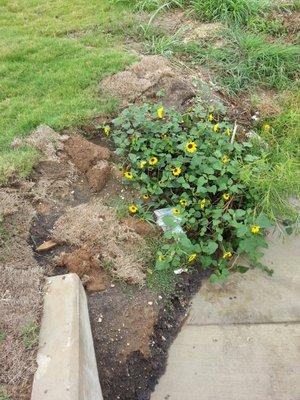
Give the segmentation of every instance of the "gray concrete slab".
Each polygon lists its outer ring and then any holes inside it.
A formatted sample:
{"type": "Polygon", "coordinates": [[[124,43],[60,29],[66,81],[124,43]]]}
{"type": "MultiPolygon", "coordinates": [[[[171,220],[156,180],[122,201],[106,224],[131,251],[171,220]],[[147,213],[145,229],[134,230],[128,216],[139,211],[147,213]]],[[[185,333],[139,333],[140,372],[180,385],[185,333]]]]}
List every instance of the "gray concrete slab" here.
{"type": "Polygon", "coordinates": [[[41,325],[39,349],[37,359],[38,366],[34,379],[31,400],[103,400],[98,375],[85,292],[80,280],[76,274],[68,274],[48,278],[46,283],[43,315],[41,325]]]}
{"type": "Polygon", "coordinates": [[[191,326],[185,325],[170,350],[166,375],[162,377],[150,400],[300,400],[300,359],[299,355],[300,335],[300,324],[257,324],[255,325],[191,326]]]}
{"type": "Polygon", "coordinates": [[[275,271],[272,277],[257,269],[249,271],[245,274],[233,274],[224,286],[212,285],[207,280],[193,300],[187,323],[192,325],[236,323],[288,322],[300,321],[300,237],[288,237],[285,241],[277,235],[269,235],[269,248],[265,250],[263,262],[275,271]]]}
{"type": "Polygon", "coordinates": [[[300,237],[289,237],[283,242],[279,235],[269,235],[269,248],[265,250],[263,262],[275,271],[273,277],[269,277],[260,270],[253,270],[244,275],[235,273],[225,285],[213,286],[207,280],[193,300],[189,315],[182,330],[170,348],[166,372],[159,382],[150,400],[300,400],[300,241],[300,237]]]}

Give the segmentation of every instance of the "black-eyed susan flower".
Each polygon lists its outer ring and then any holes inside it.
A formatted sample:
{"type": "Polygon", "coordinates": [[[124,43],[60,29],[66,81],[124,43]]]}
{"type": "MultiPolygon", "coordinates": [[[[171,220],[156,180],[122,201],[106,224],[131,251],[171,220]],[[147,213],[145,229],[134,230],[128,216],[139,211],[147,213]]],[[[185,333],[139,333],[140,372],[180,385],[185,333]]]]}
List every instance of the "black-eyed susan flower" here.
{"type": "Polygon", "coordinates": [[[172,170],[173,175],[175,176],[179,176],[181,174],[182,170],[180,167],[174,167],[172,170]]]}
{"type": "Polygon", "coordinates": [[[213,126],[213,130],[214,132],[218,132],[220,128],[219,129],[219,124],[218,123],[213,126]]]}
{"type": "Polygon", "coordinates": [[[232,257],[232,253],[229,251],[225,251],[223,254],[223,259],[230,259],[232,257]]]}
{"type": "Polygon", "coordinates": [[[192,253],[188,258],[188,262],[191,263],[196,260],[197,254],[196,253],[192,253]]]}
{"type": "Polygon", "coordinates": [[[133,214],[137,213],[138,212],[138,208],[135,204],[131,204],[128,208],[129,212],[133,214]]]}
{"type": "Polygon", "coordinates": [[[131,180],[133,179],[133,175],[132,172],[129,171],[125,171],[123,174],[123,175],[126,179],[131,180]]]}
{"type": "Polygon", "coordinates": [[[180,210],[177,208],[173,208],[172,211],[173,215],[178,216],[176,215],[180,215],[180,210]]]}
{"type": "Polygon", "coordinates": [[[165,260],[165,256],[163,255],[159,255],[158,257],[158,261],[161,262],[163,262],[165,260]]]}
{"type": "Polygon", "coordinates": [[[182,207],[186,207],[188,203],[187,199],[180,199],[179,202],[182,207]]]}
{"type": "Polygon", "coordinates": [[[158,161],[157,157],[151,157],[148,162],[150,163],[148,164],[152,166],[157,164],[158,162],[158,161]]]}
{"type": "Polygon", "coordinates": [[[232,131],[230,130],[232,129],[228,128],[225,130],[225,134],[228,136],[231,136],[232,131]]]}
{"type": "Polygon", "coordinates": [[[201,208],[203,210],[207,204],[208,201],[206,199],[202,199],[199,203],[200,210],[201,208]]]}
{"type": "Polygon", "coordinates": [[[229,163],[230,159],[227,155],[223,155],[221,160],[223,164],[225,164],[229,163]]]}
{"type": "Polygon", "coordinates": [[[104,134],[107,136],[110,134],[111,128],[109,126],[105,126],[103,129],[104,134]]]}
{"type": "Polygon", "coordinates": [[[142,169],[146,166],[147,162],[148,161],[143,160],[139,162],[139,168],[142,169]]]}
{"type": "Polygon", "coordinates": [[[214,116],[211,112],[211,114],[209,114],[208,119],[211,123],[212,122],[214,118],[214,116]]]}
{"type": "Polygon", "coordinates": [[[256,234],[258,234],[260,232],[261,228],[259,225],[253,225],[251,228],[251,233],[256,234]]]}
{"type": "Polygon", "coordinates": [[[192,153],[196,152],[197,148],[197,144],[196,143],[191,141],[192,142],[188,142],[185,146],[185,150],[190,153],[192,153]]]}
{"type": "Polygon", "coordinates": [[[225,201],[228,201],[230,199],[230,195],[228,193],[224,193],[223,196],[222,196],[225,201]]]}
{"type": "Polygon", "coordinates": [[[271,126],[267,123],[266,122],[263,126],[263,130],[266,132],[269,132],[271,128],[271,126]]]}
{"type": "Polygon", "coordinates": [[[149,194],[144,194],[142,197],[143,201],[144,199],[145,201],[150,199],[150,198],[149,194]]]}
{"type": "Polygon", "coordinates": [[[163,118],[165,114],[164,107],[163,108],[162,106],[158,108],[157,111],[157,115],[159,119],[162,119],[163,118]]]}

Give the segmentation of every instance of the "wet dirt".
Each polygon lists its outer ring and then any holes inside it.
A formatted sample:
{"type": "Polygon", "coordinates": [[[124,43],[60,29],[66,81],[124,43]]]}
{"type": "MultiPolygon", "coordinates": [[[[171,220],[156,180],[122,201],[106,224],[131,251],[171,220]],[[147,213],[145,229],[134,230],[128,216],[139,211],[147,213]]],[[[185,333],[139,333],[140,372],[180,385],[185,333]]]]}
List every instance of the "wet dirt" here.
{"type": "Polygon", "coordinates": [[[149,400],[155,386],[166,367],[168,349],[179,331],[186,317],[189,303],[192,296],[199,288],[203,279],[208,275],[204,272],[196,269],[193,273],[183,275],[177,280],[175,294],[170,297],[164,297],[164,293],[154,294],[145,289],[141,290],[135,287],[124,287],[118,284],[102,293],[96,293],[88,295],[88,300],[98,368],[103,394],[105,400],[149,400]]]}

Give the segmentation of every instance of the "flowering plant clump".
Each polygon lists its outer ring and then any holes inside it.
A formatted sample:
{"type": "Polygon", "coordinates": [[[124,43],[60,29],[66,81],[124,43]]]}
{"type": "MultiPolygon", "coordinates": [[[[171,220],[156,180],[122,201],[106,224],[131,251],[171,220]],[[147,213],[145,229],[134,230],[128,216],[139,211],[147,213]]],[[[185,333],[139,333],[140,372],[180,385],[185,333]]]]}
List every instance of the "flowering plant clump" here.
{"type": "Polygon", "coordinates": [[[113,122],[112,136],[119,154],[123,161],[124,178],[140,191],[140,198],[129,211],[138,215],[162,208],[171,208],[173,216],[166,217],[165,223],[171,227],[177,225],[179,218],[183,233],[172,229],[164,233],[165,240],[157,255],[156,269],[177,268],[185,264],[191,266],[198,262],[203,268],[213,268],[214,272],[211,276],[212,281],[222,280],[228,276],[230,269],[244,272],[248,269],[237,264],[237,256],[246,252],[253,266],[264,268],[259,261],[261,255],[259,248],[267,246],[264,235],[264,229],[270,226],[268,218],[262,214],[258,215],[255,210],[259,200],[256,194],[247,190],[240,177],[241,166],[256,161],[256,156],[251,155],[251,142],[231,142],[232,127],[226,120],[222,120],[198,107],[184,114],[171,110],[165,110],[162,106],[146,104],[140,107],[134,106],[126,109],[113,122]]]}

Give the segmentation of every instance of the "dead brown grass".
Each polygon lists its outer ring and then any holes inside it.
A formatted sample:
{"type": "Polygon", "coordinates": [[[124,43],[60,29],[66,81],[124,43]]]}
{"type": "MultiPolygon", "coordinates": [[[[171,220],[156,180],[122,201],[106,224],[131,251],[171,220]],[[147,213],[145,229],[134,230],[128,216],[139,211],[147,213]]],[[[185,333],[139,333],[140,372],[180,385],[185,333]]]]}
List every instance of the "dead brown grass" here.
{"type": "Polygon", "coordinates": [[[145,257],[145,253],[147,246],[145,240],[131,228],[124,224],[120,223],[113,208],[105,206],[98,200],[94,200],[89,203],[70,208],[66,212],[55,224],[53,230],[52,238],[59,243],[65,243],[79,248],[83,246],[95,247],[99,247],[99,257],[102,267],[109,269],[110,273],[115,276],[128,282],[136,284],[143,284],[145,279],[145,264],[143,260],[145,257]]]}

